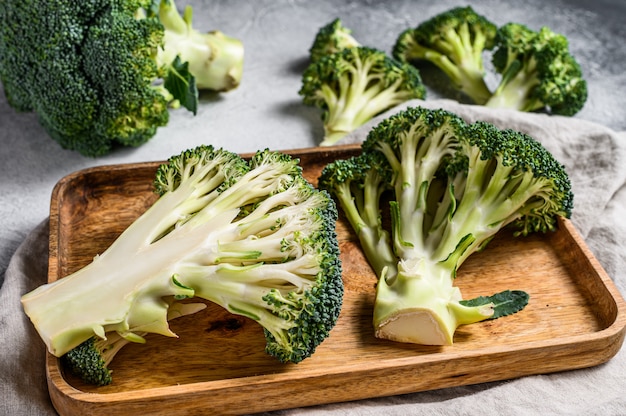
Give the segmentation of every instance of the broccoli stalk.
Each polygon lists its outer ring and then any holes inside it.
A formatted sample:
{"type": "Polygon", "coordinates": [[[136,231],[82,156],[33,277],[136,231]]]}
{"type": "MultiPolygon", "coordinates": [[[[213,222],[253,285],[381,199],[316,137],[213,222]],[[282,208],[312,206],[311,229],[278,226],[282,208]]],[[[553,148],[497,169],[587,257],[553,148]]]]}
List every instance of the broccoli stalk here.
{"type": "Polygon", "coordinates": [[[521,310],[529,300],[524,291],[509,291],[465,301],[454,283],[457,270],[470,255],[484,248],[497,232],[508,225],[516,229],[516,235],[554,230],[557,216],[571,216],[572,201],[569,179],[564,169],[545,148],[528,136],[511,130],[500,130],[488,123],[479,122],[469,125],[453,114],[440,110],[409,108],[385,120],[372,129],[362,147],[362,153],[350,159],[335,161],[325,167],[319,179],[320,187],[334,194],[358,237],[364,252],[378,278],[373,321],[377,337],[397,341],[433,345],[450,345],[457,326],[504,316],[521,310]],[[375,176],[384,180],[367,180],[375,176]]]}
{"type": "Polygon", "coordinates": [[[382,112],[398,104],[414,98],[424,98],[425,90],[418,71],[409,65],[398,62],[379,50],[363,46],[346,48],[338,52],[324,56],[318,60],[311,63],[303,73],[302,86],[299,92],[305,104],[321,108],[325,134],[320,146],[332,146],[347,134],[382,112]]]}
{"type": "Polygon", "coordinates": [[[521,24],[509,23],[499,29],[496,39],[496,50],[493,56],[494,69],[501,74],[501,79],[491,98],[484,104],[489,107],[508,108],[524,111],[548,110],[552,113],[569,116],[576,114],[583,106],[587,97],[587,88],[580,66],[570,53],[567,39],[545,27],[536,32],[521,24]]]}
{"type": "Polygon", "coordinates": [[[158,12],[159,20],[165,29],[163,39],[163,47],[159,49],[156,60],[160,66],[166,66],[178,58],[189,65],[188,70],[194,77],[197,88],[201,90],[227,91],[236,88],[240,82],[243,70],[243,46],[240,40],[226,35],[220,31],[213,31],[203,34],[192,26],[192,7],[187,5],[182,16],[178,12],[173,0],[162,0],[158,12]]]}
{"type": "Polygon", "coordinates": [[[144,342],[142,332],[174,336],[168,325],[168,313],[172,306],[165,300],[198,297],[217,303],[231,312],[257,321],[265,330],[267,352],[282,362],[299,362],[313,353],[335,324],[341,305],[343,290],[335,226],[337,212],[333,200],[327,193],[315,190],[303,177],[297,160],[279,152],[259,151],[248,162],[233,153],[202,145],[172,158],[157,171],[155,186],[160,198],[119,236],[112,245],[85,267],[66,277],[42,286],[22,297],[23,307],[51,353],[56,356],[62,356],[93,336],[104,339],[114,332],[129,341],[144,342]]]}
{"type": "Polygon", "coordinates": [[[484,79],[485,73],[482,54],[493,47],[497,29],[495,25],[468,6],[455,8],[436,15],[414,28],[407,29],[400,34],[393,48],[393,56],[402,62],[428,61],[441,69],[452,82],[455,88],[465,94],[478,104],[483,104],[491,97],[491,93],[484,79]]]}

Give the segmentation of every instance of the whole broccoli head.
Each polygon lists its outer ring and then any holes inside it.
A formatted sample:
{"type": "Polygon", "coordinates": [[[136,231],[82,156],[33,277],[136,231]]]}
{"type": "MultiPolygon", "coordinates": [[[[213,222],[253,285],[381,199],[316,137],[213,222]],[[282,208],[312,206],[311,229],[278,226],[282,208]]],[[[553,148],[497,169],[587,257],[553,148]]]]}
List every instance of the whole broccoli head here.
{"type": "Polygon", "coordinates": [[[209,146],[200,146],[172,157],[157,170],[154,187],[160,196],[152,206],[135,220],[108,248],[85,267],[70,275],[40,287],[22,297],[23,307],[51,353],[59,357],[70,354],[66,360],[80,373],[97,373],[96,380],[106,380],[106,362],[118,337],[131,342],[145,342],[144,335],[149,333],[174,336],[167,323],[171,318],[195,312],[196,307],[178,304],[181,300],[194,297],[210,301],[233,313],[254,320],[264,328],[267,353],[281,361],[297,363],[313,354],[318,345],[327,337],[338,319],[343,297],[341,266],[335,226],[337,215],[335,203],[328,193],[315,189],[304,177],[297,159],[279,152],[259,151],[248,160],[227,151],[209,146]]]}
{"type": "Polygon", "coordinates": [[[0,9],[0,78],[10,105],[19,111],[34,111],[49,134],[65,148],[75,150],[86,156],[99,156],[107,153],[116,145],[139,146],[155,135],[157,128],[168,124],[170,107],[181,105],[195,113],[197,108],[198,88],[208,88],[200,81],[208,77],[227,79],[229,83],[227,89],[236,86],[241,73],[243,47],[239,41],[229,38],[216,43],[212,34],[202,34],[191,28],[191,9],[187,8],[184,16],[179,15],[172,0],[104,0],[85,2],[52,1],[9,2],[0,9]]]}
{"type": "Polygon", "coordinates": [[[497,232],[505,227],[512,227],[517,235],[555,230],[558,217],[570,217],[573,204],[570,181],[564,168],[539,142],[525,134],[483,122],[468,124],[456,115],[446,111],[411,107],[384,120],[372,129],[362,146],[362,153],[350,159],[333,161],[324,168],[319,179],[319,186],[334,195],[359,239],[365,255],[378,279],[373,321],[377,337],[398,341],[436,345],[451,344],[457,326],[507,315],[521,310],[528,303],[528,294],[522,291],[510,291],[466,301],[454,283],[458,269],[470,255],[484,248],[497,232]]]}
{"type": "Polygon", "coordinates": [[[555,33],[547,27],[535,31],[522,24],[509,23],[499,28],[496,40],[496,48],[492,59],[495,70],[501,74],[501,81],[486,105],[490,107],[511,108],[526,111],[546,110],[554,114],[572,116],[582,109],[587,99],[587,84],[583,76],[581,67],[569,51],[569,44],[566,37],[555,33]]]}
{"type": "Polygon", "coordinates": [[[419,71],[411,66],[393,59],[380,50],[363,46],[346,48],[338,52],[326,55],[311,63],[303,73],[300,93],[305,104],[318,107],[322,112],[325,134],[322,146],[333,145],[347,134],[382,112],[400,103],[416,98],[425,98],[426,92],[419,71]]]}
{"type": "Polygon", "coordinates": [[[393,47],[393,57],[405,62],[428,61],[441,69],[452,82],[454,87],[468,96],[476,103],[483,104],[490,98],[491,93],[484,80],[483,52],[493,48],[497,30],[496,25],[483,16],[476,13],[470,6],[453,8],[440,13],[421,23],[417,27],[407,29],[399,35],[393,47]]]}

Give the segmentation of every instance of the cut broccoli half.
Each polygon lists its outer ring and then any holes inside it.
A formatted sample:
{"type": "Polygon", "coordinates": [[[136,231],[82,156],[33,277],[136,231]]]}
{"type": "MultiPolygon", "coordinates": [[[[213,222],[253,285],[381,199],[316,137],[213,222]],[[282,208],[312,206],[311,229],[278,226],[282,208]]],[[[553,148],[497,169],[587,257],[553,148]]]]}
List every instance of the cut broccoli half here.
{"type": "Polygon", "coordinates": [[[264,328],[267,353],[283,362],[297,363],[313,354],[316,348],[329,334],[336,322],[342,305],[343,287],[335,224],[337,217],[335,202],[327,192],[315,189],[304,177],[298,160],[284,153],[265,150],[256,152],[248,161],[233,153],[210,146],[200,146],[175,156],[158,168],[154,186],[160,198],[119,236],[113,244],[86,266],[72,274],[38,288],[22,297],[23,308],[51,353],[59,358],[95,336],[98,351],[102,341],[118,336],[131,342],[144,342],[147,333],[175,336],[169,328],[170,311],[179,303],[170,301],[197,297],[216,303],[232,313],[252,319],[264,328]]]}
{"type": "Polygon", "coordinates": [[[544,147],[528,135],[484,122],[469,124],[450,112],[410,107],[384,120],[370,131],[359,155],[327,164],[320,175],[319,186],[333,194],[359,239],[362,249],[378,278],[373,319],[376,337],[397,341],[433,345],[450,345],[458,326],[510,314],[525,307],[529,299],[524,291],[509,291],[468,302],[454,284],[458,269],[470,255],[484,248],[499,230],[509,226],[518,235],[554,230],[557,226],[557,217],[570,217],[573,203],[570,181],[564,168],[544,147]]]}

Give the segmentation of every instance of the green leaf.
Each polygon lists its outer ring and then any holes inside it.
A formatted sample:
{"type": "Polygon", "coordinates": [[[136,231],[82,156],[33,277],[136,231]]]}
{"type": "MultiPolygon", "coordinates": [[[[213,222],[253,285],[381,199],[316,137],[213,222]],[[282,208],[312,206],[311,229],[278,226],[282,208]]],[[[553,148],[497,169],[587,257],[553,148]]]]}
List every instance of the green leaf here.
{"type": "Polygon", "coordinates": [[[513,314],[523,310],[528,303],[529,299],[529,296],[527,292],[516,290],[515,291],[508,290],[489,296],[482,296],[472,299],[459,301],[462,305],[471,307],[485,305],[490,303],[494,303],[494,313],[490,320],[495,319],[513,314]]]}
{"type": "Polygon", "coordinates": [[[181,105],[190,111],[195,115],[197,113],[198,97],[198,90],[195,82],[195,78],[190,72],[188,66],[189,66],[188,62],[182,62],[179,56],[177,56],[172,63],[164,80],[164,86],[181,105]]]}

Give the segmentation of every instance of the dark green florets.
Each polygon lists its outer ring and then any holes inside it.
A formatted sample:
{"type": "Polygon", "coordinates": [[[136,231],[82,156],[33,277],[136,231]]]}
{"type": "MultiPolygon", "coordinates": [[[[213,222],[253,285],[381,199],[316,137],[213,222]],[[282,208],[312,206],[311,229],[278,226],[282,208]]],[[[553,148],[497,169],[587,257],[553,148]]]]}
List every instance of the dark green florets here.
{"type": "Polygon", "coordinates": [[[158,73],[153,57],[161,40],[163,28],[155,18],[136,19],[135,10],[129,10],[129,3],[124,1],[76,2],[52,1],[13,3],[0,11],[0,77],[11,105],[21,111],[33,111],[37,113],[44,128],[64,147],[93,157],[107,153],[117,143],[133,146],[140,145],[154,135],[156,128],[168,122],[167,101],[161,93],[151,85],[158,73]]]}
{"type": "Polygon", "coordinates": [[[104,353],[100,348],[99,343],[94,336],[87,340],[61,357],[63,365],[73,374],[79,377],[86,383],[98,386],[109,385],[112,381],[112,372],[108,368],[104,353]]]}

